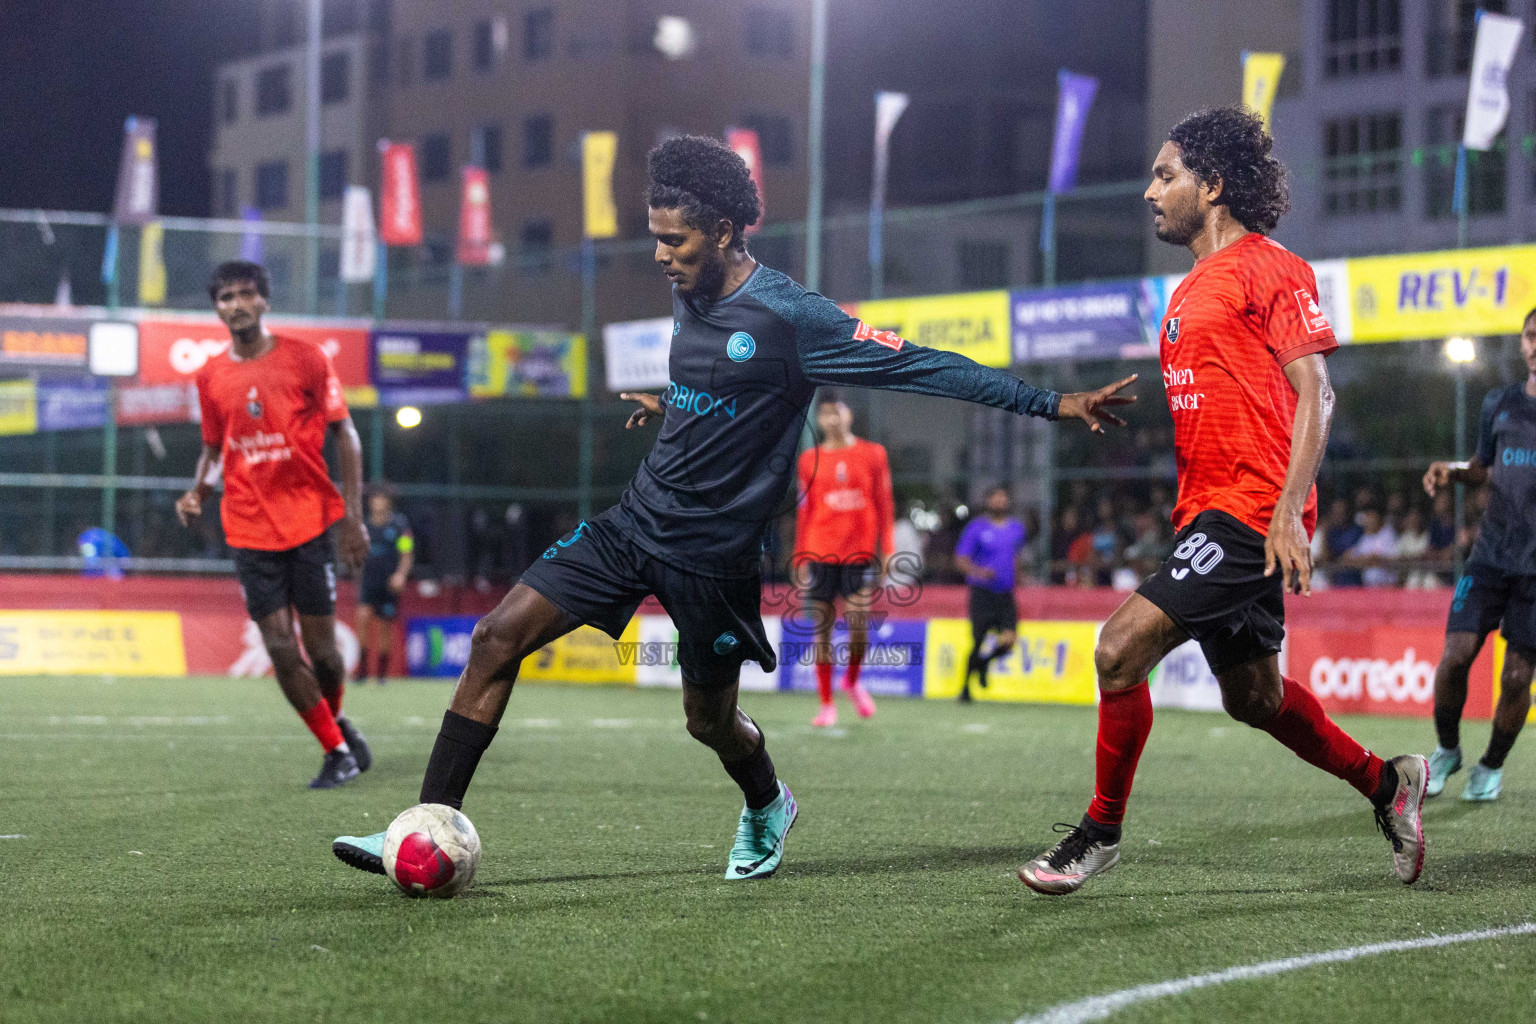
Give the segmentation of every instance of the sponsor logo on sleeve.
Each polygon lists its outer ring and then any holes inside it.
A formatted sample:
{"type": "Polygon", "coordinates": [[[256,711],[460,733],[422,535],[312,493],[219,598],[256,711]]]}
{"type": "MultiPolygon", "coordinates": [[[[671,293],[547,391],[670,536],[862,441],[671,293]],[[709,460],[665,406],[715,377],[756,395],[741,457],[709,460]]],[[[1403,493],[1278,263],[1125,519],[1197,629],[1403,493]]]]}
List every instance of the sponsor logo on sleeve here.
{"type": "Polygon", "coordinates": [[[1331,329],[1329,322],[1318,303],[1309,290],[1304,288],[1295,290],[1293,294],[1297,302],[1300,313],[1309,334],[1323,332],[1331,329]]]}
{"type": "Polygon", "coordinates": [[[875,330],[860,319],[853,335],[853,339],[858,341],[871,340],[894,351],[900,351],[904,344],[904,339],[893,331],[887,330],[875,330]]]}

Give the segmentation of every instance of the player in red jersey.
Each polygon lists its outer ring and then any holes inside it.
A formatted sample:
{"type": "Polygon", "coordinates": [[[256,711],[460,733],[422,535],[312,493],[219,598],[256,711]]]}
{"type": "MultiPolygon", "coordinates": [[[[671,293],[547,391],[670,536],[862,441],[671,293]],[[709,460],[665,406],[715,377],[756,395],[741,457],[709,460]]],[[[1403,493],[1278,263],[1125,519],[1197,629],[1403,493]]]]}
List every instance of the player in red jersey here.
{"type": "Polygon", "coordinates": [[[1278,657],[1284,633],[1284,592],[1310,594],[1309,540],[1316,518],[1314,482],[1326,445],[1334,398],[1323,358],[1338,346],[1317,301],[1314,275],[1305,262],[1265,236],[1288,207],[1284,168],[1270,154],[1272,142],[1256,114],[1236,107],[1192,114],[1174,128],[1157,156],[1145,197],[1153,209],[1159,239],[1191,248],[1196,266],[1173,293],[1162,328],[1160,355],[1174,426],[1179,487],[1174,554],[1105,623],[1095,654],[1100,691],[1095,796],[1079,825],[1057,826],[1067,833],[1055,847],[1020,868],[1020,879],[1037,892],[1063,895],[1118,863],[1120,832],[1133,775],[1153,720],[1147,675],[1165,655],[1192,637],[1201,644],[1231,717],[1267,732],[1308,762],[1350,783],[1372,803],[1378,824],[1393,846],[1394,869],[1403,883],[1413,883],[1423,866],[1421,811],[1428,765],[1419,754],[1382,761],[1333,724],[1310,689],[1280,674],[1278,657]]]}
{"type": "Polygon", "coordinates": [[[828,395],[818,400],[816,417],[822,443],[801,453],[798,464],[800,499],[797,516],[795,549],[792,562],[803,605],[814,624],[816,669],[821,706],[812,726],[831,727],[838,721],[832,685],[834,655],[832,643],[836,598],[843,598],[849,641],[843,687],[860,718],[874,715],[876,705],[858,680],[867,645],[869,617],[879,579],[893,550],[894,506],[886,449],[852,434],[852,411],[839,397],[828,395]]]}
{"type": "Polygon", "coordinates": [[[364,736],[341,713],[345,668],[335,640],[335,551],[328,531],[336,523],[342,560],[355,567],[362,563],[370,547],[361,512],[361,446],[327,354],[313,343],[270,333],[263,326],[270,290],[265,269],[254,263],[233,260],[217,267],[208,286],[218,315],[231,332],[232,348],[209,361],[197,376],[204,441],[191,487],[175,504],[182,525],[198,515],[221,470],[225,485],[220,515],[249,614],[259,628],[281,690],[325,750],[322,768],[310,788],[333,788],[351,780],[372,763],[364,736]],[[323,452],[326,435],[336,438],[345,497],[330,480],[323,452]],[[296,638],[291,609],[296,610],[305,659],[296,638]]]}

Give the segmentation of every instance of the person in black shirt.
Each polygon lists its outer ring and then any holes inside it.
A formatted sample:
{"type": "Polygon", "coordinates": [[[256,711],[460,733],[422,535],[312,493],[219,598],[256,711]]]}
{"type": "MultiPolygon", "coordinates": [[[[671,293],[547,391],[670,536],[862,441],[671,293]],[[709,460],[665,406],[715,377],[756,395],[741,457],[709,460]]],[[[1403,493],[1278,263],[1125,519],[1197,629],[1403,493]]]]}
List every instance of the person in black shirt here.
{"type": "MultiPolygon", "coordinates": [[[[670,382],[662,395],[623,394],[640,405],[625,427],[662,422],[656,442],[618,505],[581,524],[537,558],[503,601],[474,627],[471,652],[427,767],[420,800],[459,807],[481,755],[492,740],[523,657],[587,622],[618,638],[645,596],[655,594],[676,625],[687,730],[716,753],[746,799],[725,877],[733,879],[764,877],[776,871],[797,809],[789,790],[778,780],[759,728],[736,704],[740,665],[749,658],[771,671],[778,663],[760,621],[760,553],[765,532],[780,513],[793,508],[798,446],[815,389],[825,383],[953,397],[1042,418],[1082,418],[1095,432],[1124,423],[1111,409],[1135,400],[1119,393],[1135,380],[1134,375],[1093,392],[1059,395],[953,353],[923,348],[847,315],[836,304],[753,260],[744,246],[744,230],[760,217],[760,201],[743,160],[718,140],[686,135],[663,142],[649,154],[649,228],[656,241],[655,259],[672,285],[674,326],[669,359],[670,382]]],[[[345,863],[379,873],[381,836],[339,838],[332,848],[345,863]]]]}
{"type": "Polygon", "coordinates": [[[370,545],[362,570],[356,619],[356,630],[360,644],[360,654],[355,676],[360,683],[367,678],[371,650],[377,633],[377,659],[373,677],[382,685],[388,675],[394,624],[398,609],[398,599],[406,584],[414,561],[414,539],[409,523],[403,515],[395,511],[393,495],[386,489],[378,488],[369,497],[368,521],[370,545]]]}
{"type": "Polygon", "coordinates": [[[1437,796],[1462,763],[1458,731],[1467,695],[1469,670],[1489,633],[1500,624],[1507,643],[1492,731],[1486,752],[1470,772],[1463,800],[1494,801],[1501,790],[1503,763],[1526,720],[1531,704],[1531,685],[1536,666],[1536,308],[1524,320],[1519,347],[1529,372],[1526,380],[1490,392],[1482,405],[1477,453],[1467,463],[1435,462],[1422,479],[1431,498],[1449,484],[1490,485],[1486,510],[1465,571],[1453,593],[1442,657],[1436,672],[1434,718],[1439,745],[1430,758],[1430,779],[1425,795],[1437,796]]]}

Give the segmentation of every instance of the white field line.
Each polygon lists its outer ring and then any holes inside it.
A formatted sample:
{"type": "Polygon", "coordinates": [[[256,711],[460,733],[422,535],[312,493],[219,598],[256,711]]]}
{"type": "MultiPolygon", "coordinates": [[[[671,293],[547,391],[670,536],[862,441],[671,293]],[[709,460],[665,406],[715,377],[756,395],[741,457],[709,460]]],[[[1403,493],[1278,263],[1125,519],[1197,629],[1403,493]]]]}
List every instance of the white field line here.
{"type": "Polygon", "coordinates": [[[1079,1024],[1102,1020],[1123,1009],[1136,1004],[1231,982],[1260,978],[1324,964],[1337,963],[1393,952],[1416,950],[1514,936],[1536,934],[1536,922],[1521,925],[1369,944],[1275,960],[1135,987],[1060,1004],[1038,1013],[1019,1017],[1013,1024],[1079,1024]]]}

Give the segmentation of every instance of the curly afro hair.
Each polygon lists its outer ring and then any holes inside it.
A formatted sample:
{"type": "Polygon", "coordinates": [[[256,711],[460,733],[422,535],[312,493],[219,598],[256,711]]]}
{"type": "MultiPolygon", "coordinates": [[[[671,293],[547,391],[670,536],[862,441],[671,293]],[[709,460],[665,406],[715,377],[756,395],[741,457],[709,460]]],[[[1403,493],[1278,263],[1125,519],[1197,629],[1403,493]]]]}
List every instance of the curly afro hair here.
{"type": "Polygon", "coordinates": [[[1285,167],[1271,155],[1272,140],[1258,115],[1243,107],[1225,107],[1193,113],[1174,126],[1167,138],[1180,148],[1182,162],[1206,184],[1223,183],[1218,203],[1227,205],[1234,219],[1250,230],[1268,234],[1290,207],[1285,167]]]}
{"type": "Polygon", "coordinates": [[[646,201],[651,208],[678,208],[688,224],[711,235],[720,220],[729,220],[733,226],[732,248],[745,248],[745,228],[757,222],[762,214],[757,190],[743,158],[721,141],[710,137],[695,135],[684,135],[669,139],[652,149],[648,156],[649,184],[646,201]]]}

